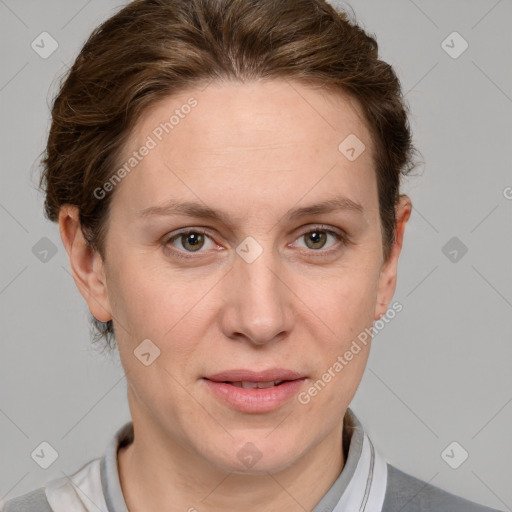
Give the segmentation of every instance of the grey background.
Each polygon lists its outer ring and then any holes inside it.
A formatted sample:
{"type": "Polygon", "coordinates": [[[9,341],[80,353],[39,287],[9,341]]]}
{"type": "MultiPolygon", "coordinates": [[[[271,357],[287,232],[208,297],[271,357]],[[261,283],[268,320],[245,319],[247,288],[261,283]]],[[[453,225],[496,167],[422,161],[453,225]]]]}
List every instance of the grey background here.
{"type": "MultiPolygon", "coordinates": [[[[512,510],[512,380],[511,311],[512,201],[506,187],[512,187],[510,142],[512,133],[512,4],[510,0],[449,1],[363,0],[350,3],[362,25],[377,36],[382,57],[396,67],[411,107],[413,133],[425,163],[404,185],[415,206],[406,233],[395,300],[403,304],[404,310],[375,337],[369,363],[360,387],[351,405],[382,454],[394,465],[426,481],[467,498],[503,510],[512,510]],[[440,453],[455,440],[470,454],[458,470],[447,466],[440,453]],[[455,30],[470,44],[467,50],[454,60],[440,44],[455,30]],[[454,236],[469,249],[454,262],[441,249],[454,236]]],[[[37,192],[38,156],[43,149],[49,123],[49,105],[60,76],[73,60],[89,33],[123,3],[118,0],[58,1],[0,0],[0,45],[1,159],[0,216],[2,247],[0,273],[1,348],[0,371],[0,499],[9,499],[78,469],[83,463],[103,454],[106,444],[119,426],[130,419],[126,399],[126,383],[118,358],[111,360],[91,350],[86,305],[73,282],[57,226],[43,218],[43,197],[37,192]],[[29,456],[42,440],[50,443],[60,453],[57,461],[44,471],[29,456]],[[48,59],[42,59],[30,46],[42,31],[48,31],[60,46],[48,59]],[[56,246],[56,253],[44,263],[31,250],[45,236],[56,246]]]]}

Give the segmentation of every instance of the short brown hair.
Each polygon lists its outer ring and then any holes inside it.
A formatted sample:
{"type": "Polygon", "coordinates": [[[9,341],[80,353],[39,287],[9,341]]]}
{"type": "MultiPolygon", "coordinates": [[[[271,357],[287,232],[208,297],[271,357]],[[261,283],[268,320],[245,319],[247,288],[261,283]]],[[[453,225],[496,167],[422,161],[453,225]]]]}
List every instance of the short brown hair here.
{"type": "MultiPolygon", "coordinates": [[[[59,209],[64,204],[77,205],[83,234],[93,248],[104,258],[105,239],[112,193],[99,200],[93,191],[108,181],[117,167],[120,152],[141,113],[159,100],[203,81],[224,80],[294,79],[351,95],[362,107],[375,148],[374,155],[385,261],[395,239],[395,207],[399,197],[400,177],[412,169],[413,148],[405,103],[398,78],[390,65],[379,59],[377,42],[342,11],[338,11],[324,0],[134,0],[93,31],[70,69],[63,79],[52,106],[52,122],[44,155],[40,187],[45,187],[45,215],[52,221],[58,221],[59,209]]],[[[112,321],[101,323],[90,315],[98,340],[104,337],[111,349],[115,341],[112,321]]]]}

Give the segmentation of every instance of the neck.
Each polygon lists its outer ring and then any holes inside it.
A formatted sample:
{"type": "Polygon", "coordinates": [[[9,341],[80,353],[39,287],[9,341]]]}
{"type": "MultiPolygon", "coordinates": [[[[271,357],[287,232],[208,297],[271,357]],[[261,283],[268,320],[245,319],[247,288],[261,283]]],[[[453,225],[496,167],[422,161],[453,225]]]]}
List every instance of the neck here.
{"type": "Polygon", "coordinates": [[[227,510],[262,511],[274,512],[285,510],[292,512],[311,511],[337,479],[345,464],[342,442],[343,421],[317,445],[286,469],[275,473],[247,474],[224,471],[212,465],[197,454],[185,449],[183,444],[148,429],[142,430],[144,423],[135,423],[138,418],[134,417],[134,441],[129,445],[118,450],[118,467],[121,486],[128,510],[143,512],[158,510],[200,512],[223,512],[227,510]],[[143,436],[142,432],[153,432],[143,436]]]}

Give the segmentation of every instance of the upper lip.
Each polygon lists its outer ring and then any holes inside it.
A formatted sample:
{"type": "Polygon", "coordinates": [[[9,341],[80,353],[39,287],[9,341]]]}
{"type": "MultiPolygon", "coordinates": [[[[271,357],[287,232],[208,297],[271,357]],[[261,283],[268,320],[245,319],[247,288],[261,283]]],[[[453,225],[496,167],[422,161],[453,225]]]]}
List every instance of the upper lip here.
{"type": "Polygon", "coordinates": [[[245,369],[237,369],[229,370],[206,376],[205,378],[211,381],[220,382],[259,382],[282,381],[287,381],[305,378],[303,374],[295,371],[279,368],[274,368],[261,371],[256,371],[245,369]]]}

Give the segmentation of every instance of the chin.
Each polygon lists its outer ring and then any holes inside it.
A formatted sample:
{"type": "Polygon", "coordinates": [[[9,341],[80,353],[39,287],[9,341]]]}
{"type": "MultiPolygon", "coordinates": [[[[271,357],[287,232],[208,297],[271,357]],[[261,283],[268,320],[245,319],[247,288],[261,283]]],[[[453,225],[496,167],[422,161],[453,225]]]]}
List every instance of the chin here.
{"type": "Polygon", "coordinates": [[[227,472],[241,474],[260,474],[277,473],[286,469],[295,462],[298,455],[296,447],[286,445],[278,439],[271,442],[264,437],[250,436],[243,436],[240,441],[234,441],[222,449],[217,449],[212,453],[205,454],[213,466],[227,472]]]}

